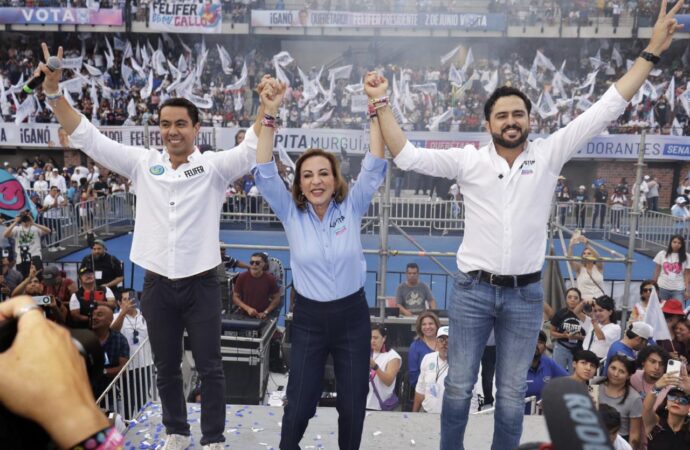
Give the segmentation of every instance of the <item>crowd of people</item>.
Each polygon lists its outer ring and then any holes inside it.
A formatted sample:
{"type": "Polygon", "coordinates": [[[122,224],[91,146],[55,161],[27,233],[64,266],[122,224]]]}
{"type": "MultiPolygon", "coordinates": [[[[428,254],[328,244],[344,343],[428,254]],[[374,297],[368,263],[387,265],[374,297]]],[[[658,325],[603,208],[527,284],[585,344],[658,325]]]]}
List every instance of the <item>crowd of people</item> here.
{"type": "MultiPolygon", "coordinates": [[[[533,48],[524,46],[517,40],[508,45],[503,44],[492,57],[475,52],[459,60],[427,67],[401,65],[382,56],[371,64],[388,79],[396,78],[399,91],[396,98],[406,131],[484,131],[481,106],[494,86],[507,84],[524,90],[534,103],[531,124],[531,132],[547,134],[570,122],[587,108],[591,101],[627,70],[626,62],[641,50],[637,41],[602,42],[598,45],[580,41],[564,50],[560,40],[543,41],[540,50],[545,59],[535,56],[533,48]],[[565,67],[555,68],[564,61],[565,67]]],[[[262,49],[224,59],[210,42],[181,43],[176,40],[162,40],[159,45],[164,58],[183,73],[193,73],[206,48],[209,52],[191,92],[204,101],[200,119],[203,126],[248,127],[258,107],[258,95],[249,88],[264,74],[276,74],[276,66],[290,86],[279,114],[281,125],[292,128],[315,127],[362,129],[366,114],[352,111],[362,93],[360,81],[368,68],[358,65],[355,57],[344,52],[343,68],[352,62],[352,70],[341,78],[330,80],[326,69],[301,67],[296,59],[278,67],[273,55],[262,49]],[[247,83],[237,86],[242,77],[245,64],[247,83]]],[[[157,105],[177,92],[174,71],[163,63],[167,74],[154,69],[151,54],[157,50],[145,41],[134,41],[129,49],[115,44],[113,64],[108,68],[106,42],[80,42],[73,36],[62,43],[69,57],[82,57],[91,68],[82,67],[79,72],[84,78],[82,87],[70,88],[72,104],[99,125],[154,125],[158,122],[157,105]],[[148,71],[154,73],[148,87],[148,71]]],[[[690,134],[688,112],[681,98],[690,80],[690,50],[676,44],[664,58],[660,70],[642,90],[644,95],[636,98],[621,117],[607,128],[609,133],[637,133],[642,129],[661,134],[690,134]]],[[[10,95],[11,87],[29,79],[37,63],[34,46],[24,40],[9,39],[0,50],[0,73],[6,94],[0,105],[0,113],[5,121],[13,121],[19,103],[26,99],[22,92],[10,95]]],[[[38,93],[36,107],[24,121],[40,123],[56,122],[42,94],[38,93]]]]}

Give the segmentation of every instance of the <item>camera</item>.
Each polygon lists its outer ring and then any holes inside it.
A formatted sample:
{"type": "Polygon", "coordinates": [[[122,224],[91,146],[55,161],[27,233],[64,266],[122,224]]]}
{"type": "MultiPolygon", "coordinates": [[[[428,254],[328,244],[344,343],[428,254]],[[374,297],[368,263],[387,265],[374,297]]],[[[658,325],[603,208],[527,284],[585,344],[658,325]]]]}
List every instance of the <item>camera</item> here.
{"type": "Polygon", "coordinates": [[[9,249],[3,248],[2,251],[2,258],[8,258],[10,257],[10,253],[9,249]]]}
{"type": "Polygon", "coordinates": [[[40,296],[32,296],[32,298],[36,304],[36,305],[44,307],[48,307],[50,305],[51,301],[51,297],[47,295],[42,295],[40,296]]]}

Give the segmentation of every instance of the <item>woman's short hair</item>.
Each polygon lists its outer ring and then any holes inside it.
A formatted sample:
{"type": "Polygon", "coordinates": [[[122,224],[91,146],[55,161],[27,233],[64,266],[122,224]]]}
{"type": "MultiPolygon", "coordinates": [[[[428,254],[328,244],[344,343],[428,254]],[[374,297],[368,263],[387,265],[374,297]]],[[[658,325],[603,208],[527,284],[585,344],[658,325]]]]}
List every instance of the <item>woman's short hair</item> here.
{"type": "Polygon", "coordinates": [[[302,166],[305,161],[310,158],[320,156],[326,158],[330,163],[335,182],[334,198],[337,203],[342,203],[346,197],[348,192],[348,185],[341,173],[339,163],[337,159],[333,154],[318,148],[311,148],[304,152],[297,160],[295,170],[296,178],[292,188],[292,196],[297,206],[301,211],[306,209],[307,200],[302,191],[300,183],[301,179],[302,166]]]}
{"type": "Polygon", "coordinates": [[[436,314],[431,311],[424,311],[418,315],[415,328],[416,329],[417,337],[422,338],[422,323],[425,318],[430,318],[434,321],[437,331],[441,327],[440,321],[436,314]]]}

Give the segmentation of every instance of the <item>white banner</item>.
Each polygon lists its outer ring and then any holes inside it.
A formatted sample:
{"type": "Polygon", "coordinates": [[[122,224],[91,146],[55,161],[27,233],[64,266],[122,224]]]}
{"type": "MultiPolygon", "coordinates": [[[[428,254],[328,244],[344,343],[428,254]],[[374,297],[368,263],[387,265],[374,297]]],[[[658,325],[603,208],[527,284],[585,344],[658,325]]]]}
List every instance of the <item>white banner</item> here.
{"type": "Polygon", "coordinates": [[[367,95],[352,95],[351,98],[351,112],[355,113],[368,112],[368,99],[367,95]]]}
{"type": "Polygon", "coordinates": [[[174,32],[175,33],[221,33],[222,23],[222,5],[220,3],[200,3],[194,0],[179,0],[175,1],[157,0],[152,0],[150,5],[149,20],[149,28],[153,30],[174,32]]]}
{"type": "MultiPolygon", "coordinates": [[[[300,153],[309,148],[319,148],[338,153],[344,148],[348,153],[362,154],[368,151],[369,136],[367,130],[280,128],[275,138],[276,149],[282,144],[289,153],[300,153]]],[[[58,124],[26,124],[0,123],[0,147],[22,147],[43,148],[58,145],[58,124]]],[[[614,159],[637,160],[640,140],[640,135],[601,135],[591,140],[577,152],[574,159],[614,159]]],[[[405,135],[416,146],[431,149],[440,149],[470,145],[477,147],[488,144],[491,135],[477,132],[410,132],[405,135]]],[[[690,161],[690,140],[685,136],[647,135],[645,147],[645,159],[650,160],[675,160],[690,161]]],[[[145,128],[141,126],[104,126],[99,128],[103,133],[115,141],[129,145],[145,146],[145,128]]],[[[211,145],[221,149],[229,149],[233,147],[237,128],[222,128],[202,127],[197,144],[211,145]]],[[[163,147],[158,127],[149,127],[149,142],[152,147],[163,147]]],[[[532,140],[540,135],[531,135],[532,140]]]]}

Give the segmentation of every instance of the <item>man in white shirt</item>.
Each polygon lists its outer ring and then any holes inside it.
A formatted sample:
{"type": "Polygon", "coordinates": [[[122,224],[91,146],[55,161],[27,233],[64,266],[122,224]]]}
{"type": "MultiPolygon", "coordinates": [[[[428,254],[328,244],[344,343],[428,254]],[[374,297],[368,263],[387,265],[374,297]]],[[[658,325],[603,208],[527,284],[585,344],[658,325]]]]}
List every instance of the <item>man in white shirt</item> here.
{"type": "Polygon", "coordinates": [[[65,250],[66,247],[58,246],[58,243],[61,239],[61,219],[63,216],[62,208],[68,205],[67,201],[56,186],[51,186],[49,193],[45,196],[43,201],[44,217],[48,226],[54,233],[51,238],[52,243],[47,250],[50,252],[54,252],[58,250],[65,250]]]}
{"type": "Polygon", "coordinates": [[[448,326],[443,326],[438,329],[437,334],[437,351],[425,355],[420,366],[420,375],[416,384],[414,401],[412,411],[419,412],[423,409],[424,412],[440,414],[442,410],[442,404],[444,389],[444,384],[448,369],[448,326]]]}
{"type": "Polygon", "coordinates": [[[57,187],[60,193],[65,193],[67,189],[66,184],[65,178],[60,174],[58,168],[53,168],[49,176],[48,182],[50,187],[57,187]]]}
{"type": "MultiPolygon", "coordinates": [[[[141,309],[146,320],[157,373],[157,380],[167,437],[164,450],[184,449],[189,446],[190,427],[188,423],[181,372],[182,342],[184,331],[188,334],[192,352],[201,381],[201,444],[204,449],[222,449],[225,438],[225,383],[220,351],[221,313],[220,287],[215,276],[215,267],[221,262],[218,248],[220,211],[225,198],[225,188],[254,166],[258,132],[263,113],[260,109],[254,128],[249,130],[243,143],[230,151],[201,153],[194,144],[201,128],[198,108],[188,100],[181,98],[168,99],[159,106],[161,140],[165,146],[164,151],[124,145],[111,140],[102,134],[84,117],[73,109],[61,94],[58,86],[62,70],[51,71],[42,63],[39,68],[45,75],[43,87],[47,100],[60,124],[70,136],[71,145],[83,151],[96,162],[133,181],[137,188],[137,204],[134,234],[130,260],[146,270],[141,309]]],[[[47,45],[42,43],[45,60],[50,57],[47,45]]],[[[259,86],[259,91],[269,81],[265,78],[259,86]]],[[[62,47],[56,56],[62,59],[62,47]]]]}
{"type": "Polygon", "coordinates": [[[673,36],[678,29],[674,16],[683,2],[679,1],[667,14],[665,0],[648,45],[628,72],[583,114],[547,138],[528,142],[531,103],[525,94],[514,88],[500,86],[489,98],[484,106],[485,123],[493,141],[478,150],[473,146],[432,151],[418,148],[408,141],[397,123],[386,96],[388,82],[382,76],[365,84],[372,112],[377,115],[384,141],[402,170],[413,170],[427,176],[438,176],[456,180],[463,194],[466,215],[465,235],[456,257],[458,269],[449,308],[450,328],[456,331],[449,336],[449,373],[446,381],[441,422],[441,450],[462,449],[473,387],[476,383],[481,356],[490,332],[495,331],[497,356],[496,377],[497,390],[493,450],[518,447],[522,430],[524,395],[527,389],[525,376],[533,356],[533,346],[542,323],[543,291],[540,281],[546,247],[546,234],[553,193],[563,165],[589,140],[603,131],[624,112],[629,102],[642,85],[662,53],[670,46],[673,36]]]}

